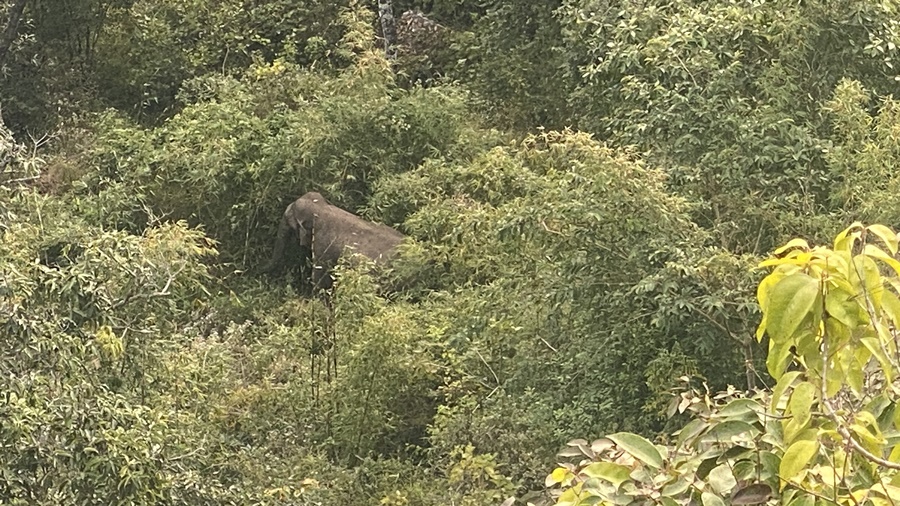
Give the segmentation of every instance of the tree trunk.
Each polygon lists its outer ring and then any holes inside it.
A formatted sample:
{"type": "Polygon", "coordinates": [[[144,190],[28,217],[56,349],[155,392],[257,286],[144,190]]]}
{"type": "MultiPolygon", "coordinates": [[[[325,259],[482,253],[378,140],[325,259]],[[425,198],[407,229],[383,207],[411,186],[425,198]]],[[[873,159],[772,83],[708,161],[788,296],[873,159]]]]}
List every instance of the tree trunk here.
{"type": "Polygon", "coordinates": [[[0,68],[4,65],[9,50],[17,35],[18,26],[22,16],[27,0],[14,0],[12,6],[10,7],[8,20],[0,41],[0,68]]]}
{"type": "Polygon", "coordinates": [[[391,61],[396,60],[397,51],[396,47],[397,37],[396,26],[392,6],[392,0],[378,0],[379,17],[384,41],[385,53],[387,59],[391,61]]]}

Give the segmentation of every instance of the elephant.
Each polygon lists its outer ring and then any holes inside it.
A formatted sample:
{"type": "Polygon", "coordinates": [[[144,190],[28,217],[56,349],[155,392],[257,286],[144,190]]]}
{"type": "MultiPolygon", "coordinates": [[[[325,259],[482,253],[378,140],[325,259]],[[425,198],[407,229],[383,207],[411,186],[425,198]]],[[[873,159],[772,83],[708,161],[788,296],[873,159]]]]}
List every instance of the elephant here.
{"type": "Polygon", "coordinates": [[[346,252],[354,252],[369,258],[377,264],[387,264],[396,254],[398,245],[405,239],[405,235],[388,226],[370,222],[331,204],[318,192],[308,192],[289,205],[283,214],[271,260],[263,270],[276,273],[284,268],[286,248],[296,245],[301,249],[301,282],[311,282],[313,288],[329,289],[334,282],[329,272],[346,252]]]}

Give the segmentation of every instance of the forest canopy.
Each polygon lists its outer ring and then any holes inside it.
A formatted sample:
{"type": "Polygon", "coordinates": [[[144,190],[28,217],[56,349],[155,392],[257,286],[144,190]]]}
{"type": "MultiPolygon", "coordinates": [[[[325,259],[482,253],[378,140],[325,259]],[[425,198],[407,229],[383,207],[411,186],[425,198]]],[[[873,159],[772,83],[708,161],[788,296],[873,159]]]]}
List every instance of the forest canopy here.
{"type": "Polygon", "coordinates": [[[18,505],[299,504],[460,505],[514,504],[895,504],[900,498],[895,329],[900,328],[896,227],[900,226],[900,130],[900,2],[893,0],[578,0],[490,1],[3,0],[0,14],[0,503],[18,505]],[[302,267],[266,273],[285,208],[308,191],[369,222],[390,226],[407,236],[387,268],[342,258],[330,291],[311,295],[302,267]]]}

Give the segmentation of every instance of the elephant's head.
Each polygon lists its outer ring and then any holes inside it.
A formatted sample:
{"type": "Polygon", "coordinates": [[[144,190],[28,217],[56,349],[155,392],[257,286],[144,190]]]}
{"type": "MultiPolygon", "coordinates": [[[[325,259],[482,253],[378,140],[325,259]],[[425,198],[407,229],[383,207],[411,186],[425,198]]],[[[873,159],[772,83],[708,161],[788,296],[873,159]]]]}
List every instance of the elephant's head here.
{"type": "Polygon", "coordinates": [[[313,237],[315,225],[315,221],[318,215],[318,210],[329,204],[327,202],[322,195],[317,192],[308,192],[298,199],[290,206],[285,214],[285,218],[288,224],[295,232],[297,236],[298,242],[301,247],[311,247],[313,242],[313,237]]]}

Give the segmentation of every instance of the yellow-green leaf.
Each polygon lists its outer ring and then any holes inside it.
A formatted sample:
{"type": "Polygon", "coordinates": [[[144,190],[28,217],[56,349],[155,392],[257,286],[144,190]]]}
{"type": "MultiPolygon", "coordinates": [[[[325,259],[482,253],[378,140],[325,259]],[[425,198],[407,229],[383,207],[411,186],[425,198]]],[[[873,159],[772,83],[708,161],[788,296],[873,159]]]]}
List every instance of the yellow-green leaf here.
{"type": "Polygon", "coordinates": [[[851,271],[851,281],[855,289],[860,290],[864,289],[876,307],[880,307],[882,293],[884,289],[880,272],[878,266],[872,258],[864,255],[860,255],[853,258],[853,267],[851,271]]]}
{"type": "Polygon", "coordinates": [[[834,244],[834,251],[848,251],[852,250],[853,245],[861,236],[861,230],[863,226],[860,222],[855,222],[836,236],[834,244]]]}
{"type": "Polygon", "coordinates": [[[884,290],[882,297],[882,308],[896,328],[900,323],[900,298],[894,293],[888,290],[884,290]]]}
{"type": "Polygon", "coordinates": [[[873,233],[879,237],[885,244],[888,248],[892,255],[897,254],[898,249],[898,245],[900,242],[896,233],[886,226],[879,224],[874,224],[867,227],[868,231],[873,233]]]}
{"type": "MultiPolygon", "coordinates": [[[[900,499],[900,488],[892,484],[876,483],[871,487],[871,492],[884,496],[888,501],[882,501],[882,504],[891,505],[895,505],[900,499]]],[[[869,497],[874,501],[875,497],[869,497]]]]}
{"type": "Polygon", "coordinates": [[[581,472],[590,478],[596,478],[608,481],[618,488],[621,484],[629,479],[632,469],[626,466],[609,462],[596,462],[585,467],[581,472]]]}
{"type": "Polygon", "coordinates": [[[663,486],[661,493],[664,497],[671,497],[681,495],[689,489],[692,483],[692,475],[690,480],[685,476],[681,476],[676,480],[663,486]]]}
{"type": "Polygon", "coordinates": [[[805,426],[810,420],[811,407],[816,395],[816,387],[812,384],[808,382],[802,382],[795,387],[791,395],[789,402],[789,410],[796,424],[801,427],[805,426]]]}
{"type": "Polygon", "coordinates": [[[772,392],[770,411],[773,413],[777,411],[781,398],[786,390],[789,388],[800,375],[802,371],[791,371],[781,376],[772,392]]]}
{"type": "Polygon", "coordinates": [[[828,292],[825,298],[825,303],[826,309],[830,317],[834,318],[849,328],[853,328],[859,324],[858,316],[859,310],[859,304],[854,294],[840,288],[831,288],[828,292]]]}
{"type": "Polygon", "coordinates": [[[767,267],[785,265],[803,266],[809,263],[812,258],[811,254],[806,253],[798,255],[781,258],[772,258],[762,261],[757,265],[760,267],[767,267]]]}
{"type": "Polygon", "coordinates": [[[868,428],[859,424],[853,423],[855,424],[850,424],[849,428],[854,434],[858,442],[868,450],[874,453],[876,452],[880,453],[881,447],[884,442],[883,438],[877,436],[868,428]]]}
{"type": "Polygon", "coordinates": [[[614,434],[606,436],[612,440],[622,449],[626,452],[649,466],[656,468],[662,468],[664,460],[662,456],[654,445],[650,441],[643,437],[635,434],[624,432],[614,434]]]}
{"type": "Polygon", "coordinates": [[[761,342],[765,335],[766,329],[767,324],[765,315],[763,315],[755,333],[755,336],[758,342],[761,342]]]}
{"type": "Polygon", "coordinates": [[[720,497],[715,494],[708,492],[703,492],[701,495],[701,499],[703,506],[726,506],[724,501],[720,497]]]}
{"type": "Polygon", "coordinates": [[[880,260],[892,268],[894,272],[900,275],[900,262],[877,247],[868,243],[864,249],[864,254],[872,258],[880,260]]]}
{"type": "Polygon", "coordinates": [[[772,339],[779,341],[785,341],[793,335],[801,323],[812,311],[820,294],[819,284],[818,280],[802,272],[797,272],[780,280],[769,292],[769,303],[767,309],[767,331],[772,339]]]}
{"type": "Polygon", "coordinates": [[[707,481],[717,494],[730,494],[731,490],[737,485],[737,481],[734,476],[730,464],[721,464],[710,471],[707,481]]]}
{"type": "MultiPolygon", "coordinates": [[[[888,460],[895,463],[900,463],[900,444],[896,444],[892,449],[889,455],[888,460]]],[[[893,479],[891,484],[898,485],[898,483],[893,483],[893,479]]],[[[895,477],[900,476],[899,472],[895,477]]]]}
{"type": "Polygon", "coordinates": [[[768,297],[770,289],[774,286],[785,276],[782,272],[776,270],[764,278],[757,287],[757,298],[761,308],[765,309],[768,304],[768,297]]]}
{"type": "MultiPolygon", "coordinates": [[[[892,381],[892,376],[890,372],[893,366],[891,359],[885,354],[885,351],[882,347],[882,343],[879,338],[871,337],[864,337],[859,340],[865,347],[878,361],[881,366],[883,371],[886,375],[886,381],[892,381]]],[[[881,326],[879,326],[879,334],[882,340],[893,340],[888,331],[881,326]]]]}
{"type": "Polygon", "coordinates": [[[799,440],[792,444],[784,453],[779,469],[779,476],[783,480],[781,487],[798,475],[809,463],[812,458],[816,455],[819,445],[817,441],[803,440],[799,440]]]}
{"type": "Polygon", "coordinates": [[[791,240],[783,246],[775,250],[773,254],[777,257],[786,251],[793,248],[800,248],[804,250],[810,250],[808,243],[804,239],[796,238],[791,240]]]}
{"type": "Polygon", "coordinates": [[[578,496],[579,491],[577,491],[575,487],[573,487],[564,491],[562,495],[557,499],[555,506],[574,506],[580,502],[580,498],[578,496]]]}
{"type": "Polygon", "coordinates": [[[767,369],[770,375],[777,380],[779,379],[793,359],[791,351],[792,343],[788,341],[777,342],[770,339],[769,348],[769,352],[766,361],[767,369]]]}

